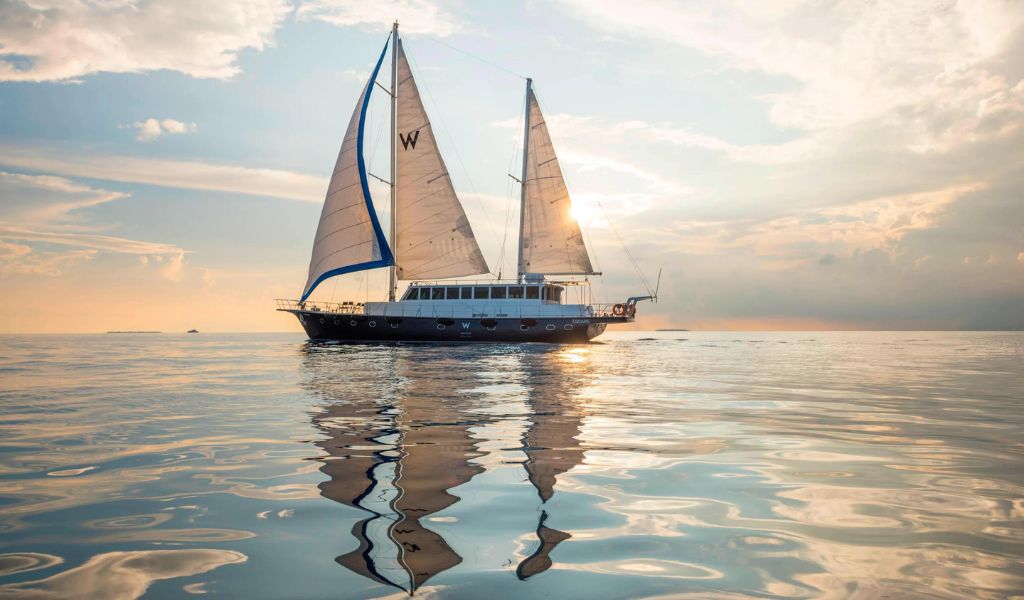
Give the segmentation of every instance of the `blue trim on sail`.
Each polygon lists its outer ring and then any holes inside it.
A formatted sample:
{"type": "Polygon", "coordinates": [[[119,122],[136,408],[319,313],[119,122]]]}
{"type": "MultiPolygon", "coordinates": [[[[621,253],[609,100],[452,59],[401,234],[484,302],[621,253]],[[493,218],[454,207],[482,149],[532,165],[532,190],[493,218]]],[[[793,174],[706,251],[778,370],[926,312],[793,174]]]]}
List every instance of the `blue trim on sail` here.
{"type": "Polygon", "coordinates": [[[367,89],[362,108],[358,127],[357,158],[360,179],[365,201],[382,256],[380,266],[388,266],[394,264],[395,260],[381,227],[371,199],[365,167],[363,144],[365,119],[371,94],[390,41],[390,36],[384,47],[367,85],[367,89]]]}
{"type": "Polygon", "coordinates": [[[346,266],[328,271],[316,279],[307,292],[302,295],[300,302],[304,302],[320,283],[329,278],[343,274],[376,268],[393,264],[393,259],[390,263],[382,260],[378,260],[346,266]]]}
{"type": "Polygon", "coordinates": [[[390,34],[366,87],[357,130],[357,163],[364,199],[381,256],[379,260],[366,262],[330,270],[319,276],[302,296],[300,301],[305,301],[312,293],[320,283],[329,278],[348,273],[393,265],[395,260],[379,222],[370,194],[366,172],[363,147],[365,118],[374,84],[391,40],[390,34]]]}

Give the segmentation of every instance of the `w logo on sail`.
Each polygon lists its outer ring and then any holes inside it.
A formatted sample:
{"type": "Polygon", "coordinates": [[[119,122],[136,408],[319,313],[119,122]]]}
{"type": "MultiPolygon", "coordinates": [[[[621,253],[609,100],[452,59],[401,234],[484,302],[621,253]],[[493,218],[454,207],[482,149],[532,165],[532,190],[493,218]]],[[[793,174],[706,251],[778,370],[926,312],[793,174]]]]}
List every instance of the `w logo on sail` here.
{"type": "Polygon", "coordinates": [[[410,146],[414,149],[418,140],[420,129],[413,132],[406,134],[399,134],[400,139],[405,150],[408,150],[410,146]]]}

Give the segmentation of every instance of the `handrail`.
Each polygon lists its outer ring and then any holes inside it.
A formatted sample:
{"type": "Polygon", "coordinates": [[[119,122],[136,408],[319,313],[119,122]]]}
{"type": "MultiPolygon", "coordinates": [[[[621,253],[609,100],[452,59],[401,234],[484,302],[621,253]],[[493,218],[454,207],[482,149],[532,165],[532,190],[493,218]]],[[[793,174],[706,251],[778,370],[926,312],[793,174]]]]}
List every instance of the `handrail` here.
{"type": "Polygon", "coordinates": [[[541,281],[520,281],[509,279],[490,279],[488,280],[438,280],[434,281],[420,280],[408,282],[410,287],[432,286],[436,287],[441,286],[448,286],[452,287],[465,286],[489,286],[542,285],[590,285],[590,280],[550,280],[546,279],[541,281]]]}
{"type": "Polygon", "coordinates": [[[291,311],[297,311],[302,310],[314,312],[344,314],[365,314],[365,303],[343,302],[339,303],[335,302],[305,301],[305,302],[289,299],[275,299],[278,310],[291,311]]]}

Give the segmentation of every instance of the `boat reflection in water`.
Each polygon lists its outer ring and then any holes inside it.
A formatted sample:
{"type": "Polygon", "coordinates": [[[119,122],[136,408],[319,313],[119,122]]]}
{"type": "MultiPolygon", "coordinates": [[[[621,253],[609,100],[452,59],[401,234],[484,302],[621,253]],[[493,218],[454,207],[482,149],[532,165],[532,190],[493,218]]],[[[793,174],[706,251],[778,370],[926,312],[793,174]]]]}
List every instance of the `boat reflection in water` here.
{"type": "MultiPolygon", "coordinates": [[[[556,360],[545,363],[540,369],[527,369],[525,382],[529,391],[527,400],[531,422],[523,438],[523,447],[527,457],[524,465],[530,482],[536,489],[544,505],[553,497],[557,476],[568,471],[583,461],[584,453],[578,439],[583,414],[579,405],[572,401],[572,395],[566,392],[573,387],[574,378],[566,377],[565,360],[556,360]]],[[[570,534],[546,526],[548,511],[542,508],[536,531],[539,543],[535,552],[519,563],[516,573],[519,578],[524,580],[548,569],[552,564],[550,553],[560,543],[570,538],[570,534]]],[[[569,358],[569,364],[577,364],[575,350],[570,350],[562,355],[569,358]]]]}
{"type": "Polygon", "coordinates": [[[554,494],[557,477],[583,462],[584,452],[578,440],[583,412],[564,390],[579,389],[580,379],[567,378],[572,348],[517,348],[506,354],[485,354],[468,350],[431,356],[426,348],[392,347],[322,347],[309,345],[305,362],[308,387],[324,401],[323,409],[312,417],[313,423],[326,438],[315,442],[324,452],[321,471],[330,478],[319,485],[323,497],[366,511],[367,516],[352,528],[359,547],[335,560],[357,574],[412,593],[435,575],[460,564],[463,559],[441,535],[424,525],[428,518],[461,500],[451,491],[484,471],[481,447],[486,426],[506,417],[494,404],[508,405],[507,392],[497,402],[484,390],[465,391],[484,383],[476,375],[496,371],[509,382],[521,384],[526,393],[513,392],[520,421],[524,403],[529,421],[519,438],[497,446],[519,445],[524,457],[522,465],[541,502],[537,515],[535,550],[518,560],[516,575],[524,580],[552,567],[551,552],[571,535],[545,525],[549,517],[545,506],[554,494]],[[347,355],[360,352],[360,365],[373,364],[373,371],[360,373],[346,372],[347,355]]]}

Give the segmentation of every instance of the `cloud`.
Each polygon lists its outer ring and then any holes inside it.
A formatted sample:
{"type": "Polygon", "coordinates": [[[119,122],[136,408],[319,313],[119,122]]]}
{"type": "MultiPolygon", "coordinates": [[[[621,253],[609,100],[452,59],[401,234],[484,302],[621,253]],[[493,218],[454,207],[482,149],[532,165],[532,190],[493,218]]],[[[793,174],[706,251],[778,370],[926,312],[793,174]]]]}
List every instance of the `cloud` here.
{"type": "Polygon", "coordinates": [[[180,247],[174,245],[133,240],[111,236],[86,233],[54,232],[46,232],[36,231],[0,224],[0,237],[19,240],[43,242],[52,244],[82,247],[125,254],[153,256],[176,256],[184,252],[180,247]]]}
{"type": "Polygon", "coordinates": [[[61,177],[0,172],[0,190],[5,200],[0,207],[0,271],[3,275],[28,274],[59,276],[65,269],[91,260],[100,252],[140,256],[143,266],[151,261],[160,264],[160,274],[167,279],[180,280],[186,251],[176,245],[139,241],[84,231],[80,211],[112,201],[129,198],[128,194],[95,188],[61,177]],[[7,243],[5,240],[72,247],[66,251],[39,250],[28,245],[7,243]]]}
{"type": "Polygon", "coordinates": [[[0,171],[0,188],[6,201],[0,207],[0,219],[24,224],[41,223],[60,223],[70,221],[74,216],[75,211],[130,197],[125,193],[95,188],[61,177],[45,175],[32,175],[0,171]]]}
{"type": "Polygon", "coordinates": [[[136,139],[141,142],[150,142],[164,135],[175,135],[194,132],[198,130],[197,124],[183,122],[172,119],[164,119],[160,120],[153,118],[149,118],[143,121],[121,126],[123,128],[132,128],[137,130],[136,139]]]}
{"type": "Polygon", "coordinates": [[[327,178],[288,171],[206,163],[194,161],[180,161],[124,156],[69,152],[55,148],[39,148],[0,145],[0,165],[73,177],[148,184],[176,188],[229,192],[282,198],[321,203],[327,184],[327,178]]]}
{"type": "Polygon", "coordinates": [[[29,274],[55,277],[63,274],[61,269],[91,260],[97,252],[96,250],[77,250],[69,252],[36,252],[30,246],[5,242],[0,239],[0,277],[29,274]]]}
{"type": "Polygon", "coordinates": [[[0,81],[65,81],[99,72],[132,73],[164,69],[177,71],[197,78],[228,78],[239,72],[236,62],[239,52],[248,48],[261,50],[273,44],[275,32],[290,11],[287,0],[221,0],[213,3],[200,0],[151,0],[143,3],[130,0],[110,2],[46,0],[14,0],[0,5],[0,81]]]}
{"type": "MultiPolygon", "coordinates": [[[[709,56],[727,68],[758,71],[795,82],[789,89],[760,96],[768,104],[770,119],[777,127],[815,133],[846,128],[866,121],[883,120],[907,133],[909,146],[921,149],[945,149],[981,138],[1000,135],[1020,125],[1022,83],[1000,71],[999,61],[1013,52],[1024,18],[1017,2],[997,0],[968,3],[952,3],[940,1],[875,4],[854,1],[826,3],[803,0],[769,3],[750,3],[739,0],[682,4],[660,0],[638,0],[627,7],[610,0],[557,0],[571,14],[606,32],[654,39],[695,49],[709,56]]],[[[689,137],[689,143],[715,145],[711,140],[689,137]]]]}
{"type": "Polygon", "coordinates": [[[429,0],[379,0],[372,2],[361,0],[307,0],[298,5],[297,16],[302,19],[315,19],[341,27],[355,26],[383,31],[389,30],[396,19],[400,25],[401,32],[411,34],[427,34],[446,36],[462,31],[465,27],[462,21],[436,3],[429,0]]]}
{"type": "Polygon", "coordinates": [[[712,221],[693,219],[676,221],[670,226],[676,237],[674,245],[679,252],[696,255],[713,255],[741,250],[751,257],[769,261],[769,268],[794,267],[816,263],[825,267],[841,260],[866,256],[870,253],[888,260],[904,259],[918,267],[930,260],[930,256],[907,255],[907,248],[900,242],[911,233],[939,228],[952,205],[988,188],[984,183],[969,183],[931,191],[880,197],[843,205],[791,210],[787,215],[759,220],[752,218],[712,221]]]}
{"type": "Polygon", "coordinates": [[[785,258],[806,259],[808,245],[815,244],[820,248],[814,252],[826,252],[834,263],[837,255],[847,257],[873,250],[881,250],[893,258],[900,252],[897,243],[911,232],[938,227],[940,218],[951,204],[986,188],[984,184],[972,183],[939,190],[878,198],[843,206],[815,209],[753,225],[729,243],[736,245],[748,245],[753,247],[758,255],[785,258]]]}
{"type": "Polygon", "coordinates": [[[6,273],[40,273],[50,275],[60,275],[59,266],[67,266],[91,259],[98,251],[139,256],[146,259],[143,266],[151,260],[160,265],[160,272],[163,277],[175,281],[180,280],[184,263],[185,250],[175,245],[134,240],[112,236],[87,233],[49,232],[24,229],[0,223],[0,242],[6,239],[75,247],[86,249],[62,253],[48,252],[39,254],[27,246],[5,244],[8,248],[0,257],[6,273]],[[29,252],[24,252],[23,248],[29,248],[29,252]]]}

